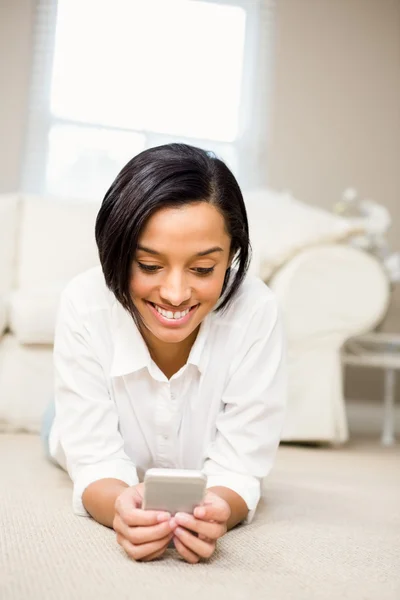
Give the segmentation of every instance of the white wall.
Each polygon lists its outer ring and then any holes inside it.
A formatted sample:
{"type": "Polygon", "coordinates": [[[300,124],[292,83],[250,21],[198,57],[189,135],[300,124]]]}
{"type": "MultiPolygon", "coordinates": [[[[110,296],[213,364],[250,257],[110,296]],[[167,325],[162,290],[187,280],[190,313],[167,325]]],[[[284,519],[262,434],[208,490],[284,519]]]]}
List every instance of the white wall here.
{"type": "Polygon", "coordinates": [[[309,201],[329,208],[347,185],[355,185],[362,193],[385,203],[398,218],[391,233],[392,243],[400,239],[400,0],[278,0],[277,23],[277,56],[275,81],[272,141],[269,168],[271,185],[279,187],[290,186],[296,194],[309,201]]]}
{"type": "Polygon", "coordinates": [[[0,143],[0,192],[5,192],[18,190],[21,158],[23,150],[23,142],[26,120],[31,59],[32,29],[35,0],[0,0],[0,143]]]}
{"type": "MultiPolygon", "coordinates": [[[[273,127],[268,166],[270,183],[273,187],[291,189],[297,197],[329,209],[348,185],[355,186],[363,196],[375,199],[388,207],[394,219],[389,238],[393,247],[400,250],[400,0],[277,0],[275,86],[273,97],[272,123],[273,127]]],[[[379,397],[382,389],[382,376],[374,372],[352,370],[348,378],[348,393],[353,396],[379,397]]],[[[400,286],[397,286],[389,313],[383,325],[384,330],[400,331],[400,286]]],[[[400,399],[400,380],[398,390],[400,399]]]]}

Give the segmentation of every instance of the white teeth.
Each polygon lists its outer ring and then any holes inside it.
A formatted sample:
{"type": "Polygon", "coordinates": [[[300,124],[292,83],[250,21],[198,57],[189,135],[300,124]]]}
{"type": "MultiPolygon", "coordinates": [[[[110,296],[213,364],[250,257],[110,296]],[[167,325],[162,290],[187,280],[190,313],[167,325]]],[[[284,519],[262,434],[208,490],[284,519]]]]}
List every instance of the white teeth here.
{"type": "Polygon", "coordinates": [[[167,311],[158,306],[159,305],[154,304],[155,307],[157,311],[158,312],[163,316],[168,319],[175,320],[181,319],[189,313],[190,309],[186,309],[185,311],[178,311],[174,312],[170,311],[167,311]]]}

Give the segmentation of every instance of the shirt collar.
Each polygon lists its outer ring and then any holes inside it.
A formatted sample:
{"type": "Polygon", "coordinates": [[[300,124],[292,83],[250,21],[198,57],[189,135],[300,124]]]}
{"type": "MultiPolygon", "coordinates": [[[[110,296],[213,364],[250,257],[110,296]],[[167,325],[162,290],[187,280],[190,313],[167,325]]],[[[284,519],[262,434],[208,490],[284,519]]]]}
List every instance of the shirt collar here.
{"type": "Polygon", "coordinates": [[[151,358],[148,348],[139,330],[130,313],[115,299],[111,311],[111,333],[114,346],[114,352],[110,375],[113,377],[125,375],[149,366],[151,358]]]}
{"type": "Polygon", "coordinates": [[[200,329],[193,345],[190,352],[187,363],[196,366],[199,370],[201,374],[203,374],[207,363],[207,354],[205,351],[205,347],[206,343],[210,330],[213,313],[207,315],[200,325],[200,329]]]}
{"type": "MultiPolygon", "coordinates": [[[[149,368],[152,360],[147,346],[137,326],[129,312],[115,299],[111,311],[111,333],[114,344],[114,351],[110,373],[111,378],[124,375],[135,372],[143,368],[149,368]]],[[[197,367],[200,373],[204,373],[207,361],[205,350],[206,341],[209,334],[213,314],[211,313],[205,317],[200,326],[199,332],[190,352],[187,363],[197,367]]]]}

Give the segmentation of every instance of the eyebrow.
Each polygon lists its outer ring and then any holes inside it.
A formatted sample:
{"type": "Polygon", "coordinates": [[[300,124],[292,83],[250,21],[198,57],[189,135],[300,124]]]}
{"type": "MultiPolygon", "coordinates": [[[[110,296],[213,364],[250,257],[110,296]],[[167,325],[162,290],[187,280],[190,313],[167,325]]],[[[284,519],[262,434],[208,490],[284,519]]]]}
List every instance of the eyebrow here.
{"type": "MultiPolygon", "coordinates": [[[[215,252],[223,252],[223,248],[216,246],[209,249],[196,253],[196,256],[200,257],[205,256],[211,254],[215,252]]],[[[163,253],[161,253],[153,249],[139,245],[138,244],[137,249],[150,254],[159,256],[163,253]]]]}

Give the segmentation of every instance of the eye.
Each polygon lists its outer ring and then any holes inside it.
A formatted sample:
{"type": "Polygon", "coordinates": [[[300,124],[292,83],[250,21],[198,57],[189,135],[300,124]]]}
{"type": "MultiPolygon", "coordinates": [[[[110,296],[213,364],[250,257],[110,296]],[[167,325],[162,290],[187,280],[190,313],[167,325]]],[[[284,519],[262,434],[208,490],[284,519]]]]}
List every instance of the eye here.
{"type": "Polygon", "coordinates": [[[153,273],[158,271],[161,267],[157,265],[149,265],[138,262],[138,265],[141,270],[148,273],[153,273]]]}
{"type": "Polygon", "coordinates": [[[215,267],[205,268],[200,267],[192,269],[194,272],[199,275],[204,276],[211,274],[214,270],[215,267]]]}

